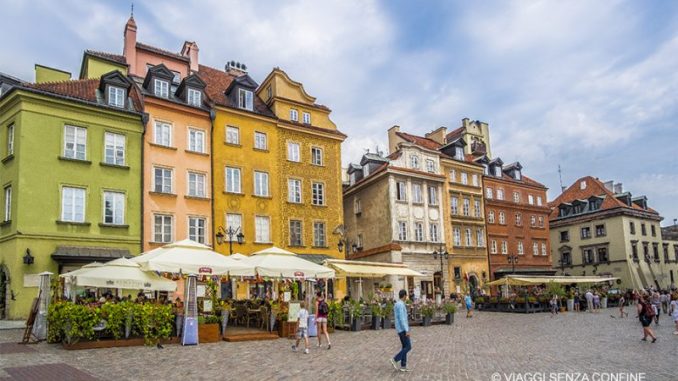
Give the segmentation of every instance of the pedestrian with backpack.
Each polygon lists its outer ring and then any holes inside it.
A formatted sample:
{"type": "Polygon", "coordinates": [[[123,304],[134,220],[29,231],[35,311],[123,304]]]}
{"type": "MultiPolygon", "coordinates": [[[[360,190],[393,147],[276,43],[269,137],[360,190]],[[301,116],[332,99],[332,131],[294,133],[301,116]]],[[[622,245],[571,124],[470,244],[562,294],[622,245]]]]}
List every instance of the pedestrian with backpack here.
{"type": "Polygon", "coordinates": [[[327,328],[329,311],[329,307],[323,296],[321,292],[316,293],[316,319],[317,329],[318,347],[321,347],[322,343],[322,335],[324,334],[326,338],[327,342],[327,350],[331,349],[331,344],[329,334],[327,328]]]}
{"type": "Polygon", "coordinates": [[[652,305],[646,298],[644,295],[641,295],[639,299],[639,303],[637,306],[637,310],[640,322],[643,328],[643,336],[642,341],[647,341],[647,337],[650,336],[652,339],[652,343],[656,342],[657,338],[650,326],[655,315],[654,309],[652,305]]]}

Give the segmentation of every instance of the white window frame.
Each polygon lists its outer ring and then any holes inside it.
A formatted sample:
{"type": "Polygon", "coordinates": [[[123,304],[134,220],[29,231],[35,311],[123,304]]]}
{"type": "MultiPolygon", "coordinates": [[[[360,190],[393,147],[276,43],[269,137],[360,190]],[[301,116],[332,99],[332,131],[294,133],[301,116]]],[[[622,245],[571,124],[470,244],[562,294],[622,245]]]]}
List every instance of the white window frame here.
{"type": "Polygon", "coordinates": [[[257,171],[253,171],[254,187],[254,195],[261,197],[270,197],[269,186],[269,173],[262,171],[257,171]]]}
{"type": "MultiPolygon", "coordinates": [[[[547,256],[547,254],[546,243],[541,243],[541,252],[542,256],[547,256]]],[[[609,256],[608,257],[609,259],[609,256]]]]}
{"type": "Polygon", "coordinates": [[[303,237],[304,239],[303,232],[303,221],[296,219],[290,219],[288,224],[289,228],[289,234],[290,240],[289,245],[294,247],[295,246],[304,246],[303,237]],[[295,233],[293,227],[294,222],[295,228],[298,226],[299,233],[295,233]],[[294,242],[293,239],[296,235],[299,238],[298,242],[294,242]]]}
{"type": "Polygon", "coordinates": [[[539,244],[537,242],[533,242],[533,256],[538,256],[539,254],[539,244]]]}
{"type": "Polygon", "coordinates": [[[102,216],[103,218],[102,223],[109,225],[125,225],[125,210],[126,206],[125,197],[125,193],[117,191],[103,191],[103,200],[102,207],[103,211],[102,216]],[[107,218],[107,202],[109,197],[111,197],[111,203],[112,219],[110,222],[106,220],[107,218]]]}
{"type": "MultiPolygon", "coordinates": [[[[244,234],[243,223],[243,215],[239,213],[227,213],[225,216],[225,222],[226,230],[238,231],[240,233],[244,234]]],[[[237,235],[233,234],[235,235],[230,236],[226,236],[229,240],[233,241],[237,240],[237,235]]]]}
{"type": "Polygon", "coordinates": [[[459,247],[461,247],[461,229],[458,227],[454,227],[453,230],[453,245],[459,247]]]}
{"type": "Polygon", "coordinates": [[[537,196],[537,206],[542,206],[543,200],[541,196],[537,196]]]}
{"type": "Polygon", "coordinates": [[[470,216],[470,199],[465,197],[463,200],[463,216],[470,216]]]}
{"type": "Polygon", "coordinates": [[[430,159],[426,159],[426,168],[427,172],[431,173],[435,173],[435,164],[434,160],[430,159]]]}
{"type": "Polygon", "coordinates": [[[298,110],[294,109],[290,109],[290,120],[296,122],[298,122],[298,110]]]}
{"type": "Polygon", "coordinates": [[[173,242],[174,238],[174,216],[169,214],[157,213],[159,214],[153,214],[153,242],[160,243],[169,243],[173,242]],[[161,219],[160,226],[162,231],[158,232],[157,219],[159,216],[161,219]],[[169,237],[164,236],[166,235],[165,231],[167,226],[170,228],[169,237]],[[160,237],[160,240],[157,239],[159,233],[160,237]],[[169,219],[169,223],[167,223],[167,219],[169,219]]]}
{"type": "Polygon", "coordinates": [[[192,152],[205,153],[205,138],[206,134],[204,130],[188,127],[188,150],[192,152]]]}
{"type": "Polygon", "coordinates": [[[433,206],[438,205],[437,187],[435,186],[428,186],[428,193],[427,191],[428,197],[428,204],[433,206]]]}
{"type": "Polygon", "coordinates": [[[288,181],[288,199],[287,197],[288,202],[293,203],[299,204],[303,202],[302,193],[302,181],[299,179],[294,179],[290,178],[288,181]]]}
{"type": "Polygon", "coordinates": [[[465,228],[465,243],[466,247],[472,247],[473,245],[472,229],[470,228],[465,228]]]}
{"type": "Polygon", "coordinates": [[[78,160],[87,160],[87,129],[83,127],[64,125],[64,147],[63,156],[66,158],[78,160]],[[72,131],[73,140],[70,143],[68,140],[69,130],[72,131]],[[73,146],[69,150],[69,143],[73,146]]]}
{"type": "Polygon", "coordinates": [[[7,156],[15,154],[14,153],[14,143],[15,127],[14,123],[8,125],[7,136],[7,156]]]}
{"type": "Polygon", "coordinates": [[[262,132],[256,131],[254,133],[254,148],[260,150],[266,150],[268,149],[267,140],[267,134],[262,132]]]}
{"type": "Polygon", "coordinates": [[[508,248],[507,241],[503,240],[501,244],[501,254],[503,255],[507,255],[508,253],[508,248]]]}
{"type": "Polygon", "coordinates": [[[288,161],[295,162],[301,162],[301,148],[300,143],[294,142],[287,142],[287,157],[288,161]]]}
{"type": "Polygon", "coordinates": [[[324,221],[313,221],[313,246],[321,248],[327,247],[327,243],[326,224],[324,221]]]}
{"type": "Polygon", "coordinates": [[[250,110],[248,111],[253,111],[253,92],[250,90],[248,90],[240,88],[239,90],[238,88],[238,107],[241,109],[250,110]]]}
{"type": "Polygon", "coordinates": [[[451,169],[449,172],[449,181],[454,182],[456,182],[456,171],[455,169],[451,169]]]}
{"type": "Polygon", "coordinates": [[[324,153],[322,148],[318,147],[312,147],[311,150],[311,164],[314,165],[319,166],[323,166],[324,161],[323,159],[324,153]]]}
{"type": "Polygon", "coordinates": [[[4,188],[4,207],[5,205],[4,214],[4,222],[11,221],[11,213],[12,193],[12,189],[11,185],[4,188]]]}
{"type": "Polygon", "coordinates": [[[528,194],[528,204],[530,205],[534,205],[534,196],[532,194],[528,194]]]}
{"type": "Polygon", "coordinates": [[[109,132],[105,132],[104,137],[104,161],[106,164],[124,166],[126,159],[126,136],[122,134],[115,133],[109,132]],[[110,161],[109,158],[109,150],[112,156],[110,161]]]}
{"type": "Polygon", "coordinates": [[[225,141],[227,144],[236,145],[240,145],[240,130],[239,128],[235,126],[227,125],[225,129],[225,141]]]}
{"type": "Polygon", "coordinates": [[[498,252],[497,245],[497,241],[495,240],[491,240],[490,253],[493,254],[497,254],[498,252]]]}
{"type": "Polygon", "coordinates": [[[488,199],[493,199],[493,189],[490,187],[486,187],[486,192],[485,197],[488,199]]]}
{"type": "Polygon", "coordinates": [[[108,105],[119,108],[124,108],[125,106],[126,90],[120,87],[108,85],[108,105]]]}
{"type": "Polygon", "coordinates": [[[312,182],[312,204],[315,205],[320,206],[325,205],[325,190],[324,186],[325,184],[321,182],[312,182]]]}
{"type": "Polygon", "coordinates": [[[225,192],[230,193],[242,194],[242,172],[241,168],[235,167],[230,167],[226,166],[224,174],[225,174],[225,192]]]}
{"type": "Polygon", "coordinates": [[[504,200],[504,190],[502,189],[497,189],[496,192],[497,200],[504,200]]]}
{"type": "Polygon", "coordinates": [[[482,215],[481,205],[480,200],[476,199],[474,199],[474,217],[481,217],[482,215]]]}
{"type": "Polygon", "coordinates": [[[420,204],[423,203],[422,187],[422,183],[412,183],[412,203],[420,204]]]}
{"type": "Polygon", "coordinates": [[[271,243],[270,234],[270,216],[255,216],[255,243],[271,243]]]}
{"type": "Polygon", "coordinates": [[[172,124],[166,122],[158,121],[154,121],[154,144],[168,147],[172,147],[172,124]]]}
{"type": "Polygon", "coordinates": [[[187,234],[189,239],[202,244],[207,244],[207,218],[200,216],[188,216],[188,230],[187,234]],[[202,227],[198,224],[202,220],[202,227]],[[194,235],[196,239],[192,238],[194,235]],[[202,229],[202,235],[200,233],[202,229]]]}
{"type": "Polygon", "coordinates": [[[439,233],[438,224],[434,223],[430,223],[429,226],[429,233],[431,242],[439,242],[440,237],[439,233]]]}
{"type": "Polygon", "coordinates": [[[459,160],[463,161],[465,157],[464,148],[460,146],[455,146],[455,158],[459,160]]]}
{"type": "Polygon", "coordinates": [[[515,225],[518,226],[522,226],[522,214],[520,213],[516,213],[515,216],[515,225]]]}
{"type": "Polygon", "coordinates": [[[499,214],[499,224],[501,225],[505,225],[506,223],[505,217],[505,213],[502,211],[500,211],[499,214]]]}
{"type": "Polygon", "coordinates": [[[468,185],[468,174],[465,172],[461,172],[461,184],[466,185],[468,185]]]}
{"type": "Polygon", "coordinates": [[[172,168],[170,168],[155,166],[153,169],[153,192],[158,193],[172,194],[174,191],[173,185],[174,171],[172,168]],[[160,190],[158,190],[157,174],[155,173],[159,170],[162,171],[161,175],[161,179],[160,190]],[[166,186],[165,188],[167,178],[166,173],[169,172],[169,191],[166,191],[166,186]]]}
{"type": "Polygon", "coordinates": [[[192,171],[188,171],[187,178],[187,192],[188,196],[206,198],[207,196],[206,190],[207,186],[207,177],[204,173],[192,171]],[[200,178],[202,178],[202,184],[200,184],[200,178]],[[193,192],[191,187],[193,186],[193,192]]]}
{"type": "Polygon", "coordinates": [[[495,212],[492,210],[488,212],[488,223],[490,223],[494,224],[495,222],[495,212]]]}
{"type": "Polygon", "coordinates": [[[402,181],[397,181],[396,184],[396,200],[399,201],[407,201],[407,189],[406,182],[402,181]]]}
{"type": "Polygon", "coordinates": [[[66,186],[62,187],[61,208],[61,221],[81,223],[85,222],[86,216],[87,193],[86,188],[78,187],[66,186]],[[77,218],[78,211],[79,205],[76,204],[77,197],[76,192],[82,192],[82,218],[77,218]],[[70,196],[72,204],[71,205],[70,210],[67,210],[66,202],[68,197],[67,192],[68,191],[73,193],[70,196]]]}
{"type": "Polygon", "coordinates": [[[411,154],[410,157],[410,162],[411,168],[415,169],[419,169],[419,156],[415,154],[411,154]]]}
{"type": "Polygon", "coordinates": [[[408,237],[406,236],[408,235],[407,222],[403,221],[398,221],[398,240],[402,241],[406,241],[408,237]]]}
{"type": "Polygon", "coordinates": [[[169,96],[169,83],[168,81],[156,78],[155,80],[154,78],[154,95],[159,97],[168,98],[169,96]]]}
{"type": "Polygon", "coordinates": [[[520,193],[518,191],[514,191],[513,194],[513,201],[516,203],[520,203],[520,193]]]}
{"type": "Polygon", "coordinates": [[[479,179],[477,174],[472,174],[472,185],[478,187],[479,185],[479,179]]]}
{"type": "Polygon", "coordinates": [[[451,212],[453,215],[457,215],[459,214],[458,205],[458,198],[455,196],[454,195],[451,199],[451,212]]]}
{"type": "Polygon", "coordinates": [[[518,241],[517,244],[517,254],[520,255],[524,255],[524,245],[522,241],[518,241]]]}
{"type": "Polygon", "coordinates": [[[302,112],[303,122],[305,124],[310,125],[311,123],[311,114],[307,112],[302,112]]]}
{"type": "Polygon", "coordinates": [[[477,230],[476,228],[476,243],[477,247],[483,247],[485,246],[485,242],[484,231],[482,228],[478,228],[477,230]]]}
{"type": "Polygon", "coordinates": [[[414,225],[414,235],[415,241],[419,242],[423,242],[424,240],[424,229],[423,225],[425,225],[421,222],[415,222],[414,225]]]}
{"type": "Polygon", "coordinates": [[[189,87],[187,90],[187,102],[188,104],[193,106],[200,107],[202,104],[202,91],[192,88],[189,87]]]}

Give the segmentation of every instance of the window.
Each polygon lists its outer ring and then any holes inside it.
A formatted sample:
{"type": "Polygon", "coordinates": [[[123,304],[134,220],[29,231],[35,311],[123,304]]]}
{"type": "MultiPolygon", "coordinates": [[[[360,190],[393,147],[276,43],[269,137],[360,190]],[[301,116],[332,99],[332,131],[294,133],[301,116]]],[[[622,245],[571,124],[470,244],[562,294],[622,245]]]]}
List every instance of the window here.
{"type": "Polygon", "coordinates": [[[536,225],[536,216],[532,215],[530,218],[530,223],[531,227],[535,227],[536,225]]]}
{"type": "Polygon", "coordinates": [[[534,256],[538,256],[539,254],[539,244],[537,242],[533,242],[533,254],[534,256]]]}
{"type": "Polygon", "coordinates": [[[188,150],[194,152],[205,153],[205,131],[189,128],[188,131],[189,142],[188,145],[188,150]]]}
{"type": "Polygon", "coordinates": [[[490,249],[491,254],[497,254],[497,241],[495,240],[491,240],[491,244],[490,249]]]}
{"type": "Polygon", "coordinates": [[[456,170],[453,169],[449,171],[449,181],[454,182],[456,182],[456,170]]]}
{"type": "Polygon", "coordinates": [[[630,232],[631,234],[635,234],[635,225],[633,221],[631,221],[629,222],[630,232]]]}
{"type": "Polygon", "coordinates": [[[120,108],[124,108],[125,102],[125,89],[118,87],[108,85],[108,105],[120,108]]]}
{"type": "Polygon", "coordinates": [[[451,212],[453,215],[457,215],[458,213],[458,198],[454,197],[452,197],[451,200],[451,212]]]}
{"type": "Polygon", "coordinates": [[[519,203],[520,201],[520,193],[518,192],[513,192],[513,200],[515,203],[519,203]]]}
{"type": "Polygon", "coordinates": [[[431,242],[438,242],[439,240],[439,232],[438,225],[433,223],[429,225],[429,229],[430,237],[431,242]]]}
{"type": "Polygon", "coordinates": [[[289,161],[298,162],[302,161],[301,160],[300,155],[300,147],[299,143],[292,142],[288,142],[287,147],[287,157],[289,161]]]}
{"type": "Polygon", "coordinates": [[[422,186],[421,184],[415,183],[413,185],[412,183],[413,199],[413,203],[423,203],[422,186]]]}
{"type": "Polygon", "coordinates": [[[229,144],[238,145],[240,144],[239,133],[239,128],[237,127],[231,126],[227,126],[226,129],[226,143],[229,144]]]}
{"type": "Polygon", "coordinates": [[[547,254],[546,243],[541,243],[541,250],[542,256],[547,256],[547,254]]]}
{"type": "Polygon", "coordinates": [[[486,190],[486,198],[488,199],[492,199],[493,197],[493,189],[489,187],[487,187],[486,190]]]}
{"type": "Polygon", "coordinates": [[[406,184],[405,182],[397,182],[396,185],[396,200],[401,201],[406,201],[407,199],[406,184]]]}
{"type": "Polygon", "coordinates": [[[505,225],[505,213],[502,211],[500,211],[499,214],[499,224],[501,225],[505,225]]]}
{"type": "Polygon", "coordinates": [[[226,173],[226,192],[233,193],[242,193],[241,186],[241,168],[226,167],[225,171],[226,173]]]}
{"type": "Polygon", "coordinates": [[[198,90],[190,88],[189,88],[187,92],[187,104],[199,107],[202,105],[201,98],[202,92],[198,90]]]}
{"type": "Polygon", "coordinates": [[[407,239],[407,223],[403,221],[399,221],[398,224],[398,239],[401,241],[406,241],[407,239]]]}
{"type": "Polygon", "coordinates": [[[461,229],[458,227],[454,227],[453,230],[453,240],[454,246],[461,246],[461,229]]]}
{"type": "Polygon", "coordinates": [[[167,98],[169,97],[169,82],[165,81],[166,80],[155,79],[154,82],[154,94],[157,96],[167,98]]]}
{"type": "Polygon", "coordinates": [[[161,243],[171,243],[173,240],[172,236],[173,230],[173,217],[170,215],[165,215],[156,214],[154,217],[154,242],[161,243]]]}
{"type": "Polygon", "coordinates": [[[86,160],[86,151],[87,131],[85,128],[70,126],[65,126],[64,133],[64,157],[79,160],[86,160]]]}
{"type": "Polygon", "coordinates": [[[311,152],[311,158],[312,158],[311,162],[313,165],[322,166],[323,164],[323,151],[321,148],[317,147],[312,147],[311,152]]]}
{"type": "Polygon", "coordinates": [[[461,172],[461,183],[464,185],[468,185],[468,174],[464,172],[461,172]]]}
{"type": "Polygon", "coordinates": [[[325,223],[323,222],[314,222],[313,227],[314,246],[317,247],[327,247],[326,240],[325,223]]]}
{"type": "Polygon", "coordinates": [[[463,147],[459,146],[456,146],[455,149],[455,158],[459,160],[464,160],[464,151],[463,147]]]}
{"type": "Polygon", "coordinates": [[[107,224],[124,225],[125,198],[124,193],[118,192],[104,192],[104,218],[103,222],[107,224]]]}
{"type": "Polygon", "coordinates": [[[255,242],[260,243],[270,243],[270,218],[265,216],[255,216],[255,242]]]}
{"type": "Polygon", "coordinates": [[[435,164],[433,160],[427,159],[426,162],[426,168],[427,172],[432,173],[436,172],[435,171],[435,164]]]}
{"type": "Polygon", "coordinates": [[[173,170],[168,168],[154,167],[154,192],[161,193],[172,193],[172,180],[173,170]]]}
{"type": "Polygon", "coordinates": [[[324,183],[314,182],[312,185],[312,204],[315,205],[324,205],[324,183]]]}
{"type": "Polygon", "coordinates": [[[589,264],[594,263],[594,254],[593,249],[584,249],[583,252],[583,260],[584,264],[589,264]]]}
{"type": "Polygon", "coordinates": [[[306,124],[310,125],[311,123],[311,117],[310,113],[304,112],[302,113],[303,117],[303,123],[306,124]]]}
{"type": "Polygon", "coordinates": [[[205,174],[193,172],[188,172],[188,195],[194,197],[206,197],[205,187],[206,179],[205,174]]]}
{"type": "Polygon", "coordinates": [[[477,247],[483,247],[485,246],[484,239],[484,233],[483,229],[477,229],[476,232],[476,239],[477,247]]]}
{"type": "Polygon", "coordinates": [[[647,235],[646,229],[646,225],[643,223],[641,223],[641,233],[643,236],[647,235]]]}
{"type": "Polygon", "coordinates": [[[14,152],[14,124],[10,124],[8,127],[7,132],[7,156],[12,155],[14,152]]]}
{"type": "Polygon", "coordinates": [[[507,241],[502,241],[501,247],[501,251],[502,255],[506,255],[508,254],[507,241]]]}
{"type": "Polygon", "coordinates": [[[166,146],[170,147],[172,143],[171,134],[171,125],[168,123],[160,122],[156,121],[154,125],[154,143],[159,145],[166,146]]]}
{"type": "Polygon", "coordinates": [[[564,251],[561,255],[561,259],[560,261],[563,266],[570,265],[572,264],[571,253],[568,251],[564,251]]]}
{"type": "Polygon", "coordinates": [[[518,241],[517,246],[517,254],[520,255],[524,255],[524,246],[522,241],[518,241]]]}
{"type": "Polygon", "coordinates": [[[656,230],[655,225],[650,225],[651,231],[651,236],[656,237],[656,230]]]}
{"type": "Polygon", "coordinates": [[[288,201],[292,203],[301,203],[302,199],[301,190],[301,180],[297,179],[288,179],[288,201]]]}
{"type": "Polygon", "coordinates": [[[265,133],[259,132],[255,132],[254,135],[254,148],[256,149],[263,150],[267,150],[267,136],[265,133]]]}
{"type": "Polygon", "coordinates": [[[530,205],[534,205],[534,196],[530,194],[528,196],[528,204],[530,205]]]}
{"type": "Polygon", "coordinates": [[[290,228],[290,246],[302,246],[303,243],[302,238],[302,221],[298,220],[290,220],[289,224],[290,228]]]}
{"type": "Polygon", "coordinates": [[[363,234],[358,234],[357,239],[357,247],[361,249],[363,248],[363,234]]]}
{"type": "Polygon", "coordinates": [[[542,206],[543,200],[542,202],[542,198],[541,196],[537,196],[537,204],[538,206],[542,206]]]}
{"type": "Polygon", "coordinates": [[[9,186],[4,189],[4,207],[5,205],[4,214],[4,221],[10,221],[11,219],[11,208],[12,194],[12,190],[11,186],[9,186]]]}
{"type": "Polygon", "coordinates": [[[421,242],[424,240],[424,234],[423,223],[417,221],[414,225],[414,229],[415,239],[416,241],[421,242]]]}
{"type": "Polygon", "coordinates": [[[64,187],[62,191],[61,200],[61,221],[78,222],[85,222],[85,189],[79,188],[64,187]]]}
{"type": "Polygon", "coordinates": [[[497,189],[496,193],[497,197],[497,200],[504,200],[504,193],[503,189],[497,189]]]}
{"type": "Polygon", "coordinates": [[[495,212],[493,211],[489,211],[488,216],[488,222],[491,223],[495,223],[495,212]]]}
{"type": "Polygon", "coordinates": [[[410,158],[410,162],[411,168],[418,169],[419,167],[419,157],[416,155],[411,155],[410,158]]]}
{"type": "Polygon", "coordinates": [[[464,198],[463,201],[463,215],[465,216],[469,216],[470,214],[470,199],[468,198],[464,198]]]}
{"type": "Polygon", "coordinates": [[[666,243],[664,244],[663,245],[663,251],[664,261],[665,263],[669,263],[670,261],[668,248],[668,244],[666,243]]]}
{"type": "Polygon", "coordinates": [[[295,109],[290,109],[290,120],[296,122],[298,121],[298,111],[295,109]]]}
{"type": "Polygon", "coordinates": [[[472,245],[472,232],[470,228],[466,228],[465,231],[465,242],[467,247],[471,247],[472,245]]]}
{"type": "Polygon", "coordinates": [[[634,262],[638,262],[639,260],[638,253],[637,242],[633,242],[631,243],[632,247],[632,258],[634,262]]]}
{"type": "Polygon", "coordinates": [[[658,245],[657,243],[653,243],[653,258],[655,262],[659,263],[660,261],[659,253],[658,249],[658,245]]]}
{"type": "Polygon", "coordinates": [[[480,200],[476,200],[478,199],[474,200],[474,216],[477,217],[481,217],[482,215],[481,207],[480,204],[480,200]]]}
{"type": "Polygon", "coordinates": [[[188,221],[189,225],[188,238],[193,241],[203,244],[206,244],[205,237],[205,230],[206,222],[205,218],[197,217],[189,217],[188,221]]]}
{"type": "Polygon", "coordinates": [[[606,234],[605,225],[601,225],[596,225],[595,227],[595,231],[596,237],[598,237],[605,236],[606,234]]]}
{"type": "Polygon", "coordinates": [[[569,240],[569,231],[565,230],[567,231],[561,231],[560,234],[560,241],[563,242],[568,242],[569,240]]]}
{"type": "Polygon", "coordinates": [[[268,85],[266,90],[267,92],[267,99],[268,99],[272,98],[273,94],[272,92],[272,88],[271,85],[268,85]]]}
{"type": "Polygon", "coordinates": [[[354,213],[356,214],[360,214],[362,211],[361,200],[359,199],[355,199],[354,202],[354,213]]]}
{"type": "Polygon", "coordinates": [[[105,149],[104,162],[108,164],[119,165],[125,165],[125,137],[124,135],[106,132],[105,135],[105,149]]]}
{"type": "MultiPolygon", "coordinates": [[[[243,232],[242,225],[242,214],[228,213],[226,216],[226,230],[237,231],[241,233],[243,232]]],[[[228,236],[230,240],[237,239],[236,235],[228,236]]]]}
{"type": "Polygon", "coordinates": [[[251,111],[253,110],[253,95],[252,91],[243,89],[239,89],[238,96],[238,107],[242,109],[245,109],[251,111]]]}
{"type": "Polygon", "coordinates": [[[515,216],[515,225],[518,226],[522,226],[522,217],[521,213],[516,213],[515,216]]]}
{"type": "Polygon", "coordinates": [[[598,258],[598,262],[608,262],[609,260],[607,250],[607,248],[598,248],[597,250],[598,258]]]}
{"type": "Polygon", "coordinates": [[[171,71],[173,75],[172,83],[180,83],[181,79],[181,74],[179,72],[175,71],[171,71]]]}
{"type": "Polygon", "coordinates": [[[472,177],[472,185],[477,187],[478,185],[479,187],[479,179],[477,174],[473,174],[472,177]]]}
{"type": "Polygon", "coordinates": [[[538,226],[541,228],[545,227],[544,226],[544,218],[543,216],[539,216],[538,219],[538,226]]]}
{"type": "Polygon", "coordinates": [[[429,205],[438,205],[437,188],[433,186],[429,186],[428,189],[428,201],[429,205]]]}
{"type": "Polygon", "coordinates": [[[502,167],[500,166],[495,166],[494,169],[494,176],[497,177],[502,177],[502,167]]]}
{"type": "Polygon", "coordinates": [[[267,172],[254,171],[254,196],[267,197],[269,196],[269,176],[267,172]]]}
{"type": "Polygon", "coordinates": [[[581,238],[584,239],[591,238],[591,231],[590,227],[582,227],[581,230],[581,238]]]}

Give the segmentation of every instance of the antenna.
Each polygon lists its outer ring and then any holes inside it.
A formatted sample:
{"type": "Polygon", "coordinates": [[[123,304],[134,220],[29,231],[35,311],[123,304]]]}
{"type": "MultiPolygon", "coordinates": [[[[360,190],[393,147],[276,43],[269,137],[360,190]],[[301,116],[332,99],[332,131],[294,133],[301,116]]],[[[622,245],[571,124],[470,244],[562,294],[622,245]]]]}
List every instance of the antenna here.
{"type": "Polygon", "coordinates": [[[131,3],[131,18],[133,18],[134,10],[134,5],[135,4],[131,3]]]}
{"type": "Polygon", "coordinates": [[[562,176],[562,172],[560,164],[559,163],[558,168],[559,178],[561,190],[561,192],[564,192],[565,188],[563,185],[562,176]]]}

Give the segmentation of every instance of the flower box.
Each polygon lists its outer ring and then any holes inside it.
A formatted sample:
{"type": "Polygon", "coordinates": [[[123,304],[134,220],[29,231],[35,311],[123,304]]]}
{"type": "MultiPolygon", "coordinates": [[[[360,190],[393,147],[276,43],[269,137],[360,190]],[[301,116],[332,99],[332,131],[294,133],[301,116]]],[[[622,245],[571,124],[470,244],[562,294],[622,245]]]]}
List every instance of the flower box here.
{"type": "Polygon", "coordinates": [[[198,324],[198,331],[199,343],[207,343],[218,342],[221,340],[220,329],[220,325],[215,323],[209,324],[198,324]]]}

